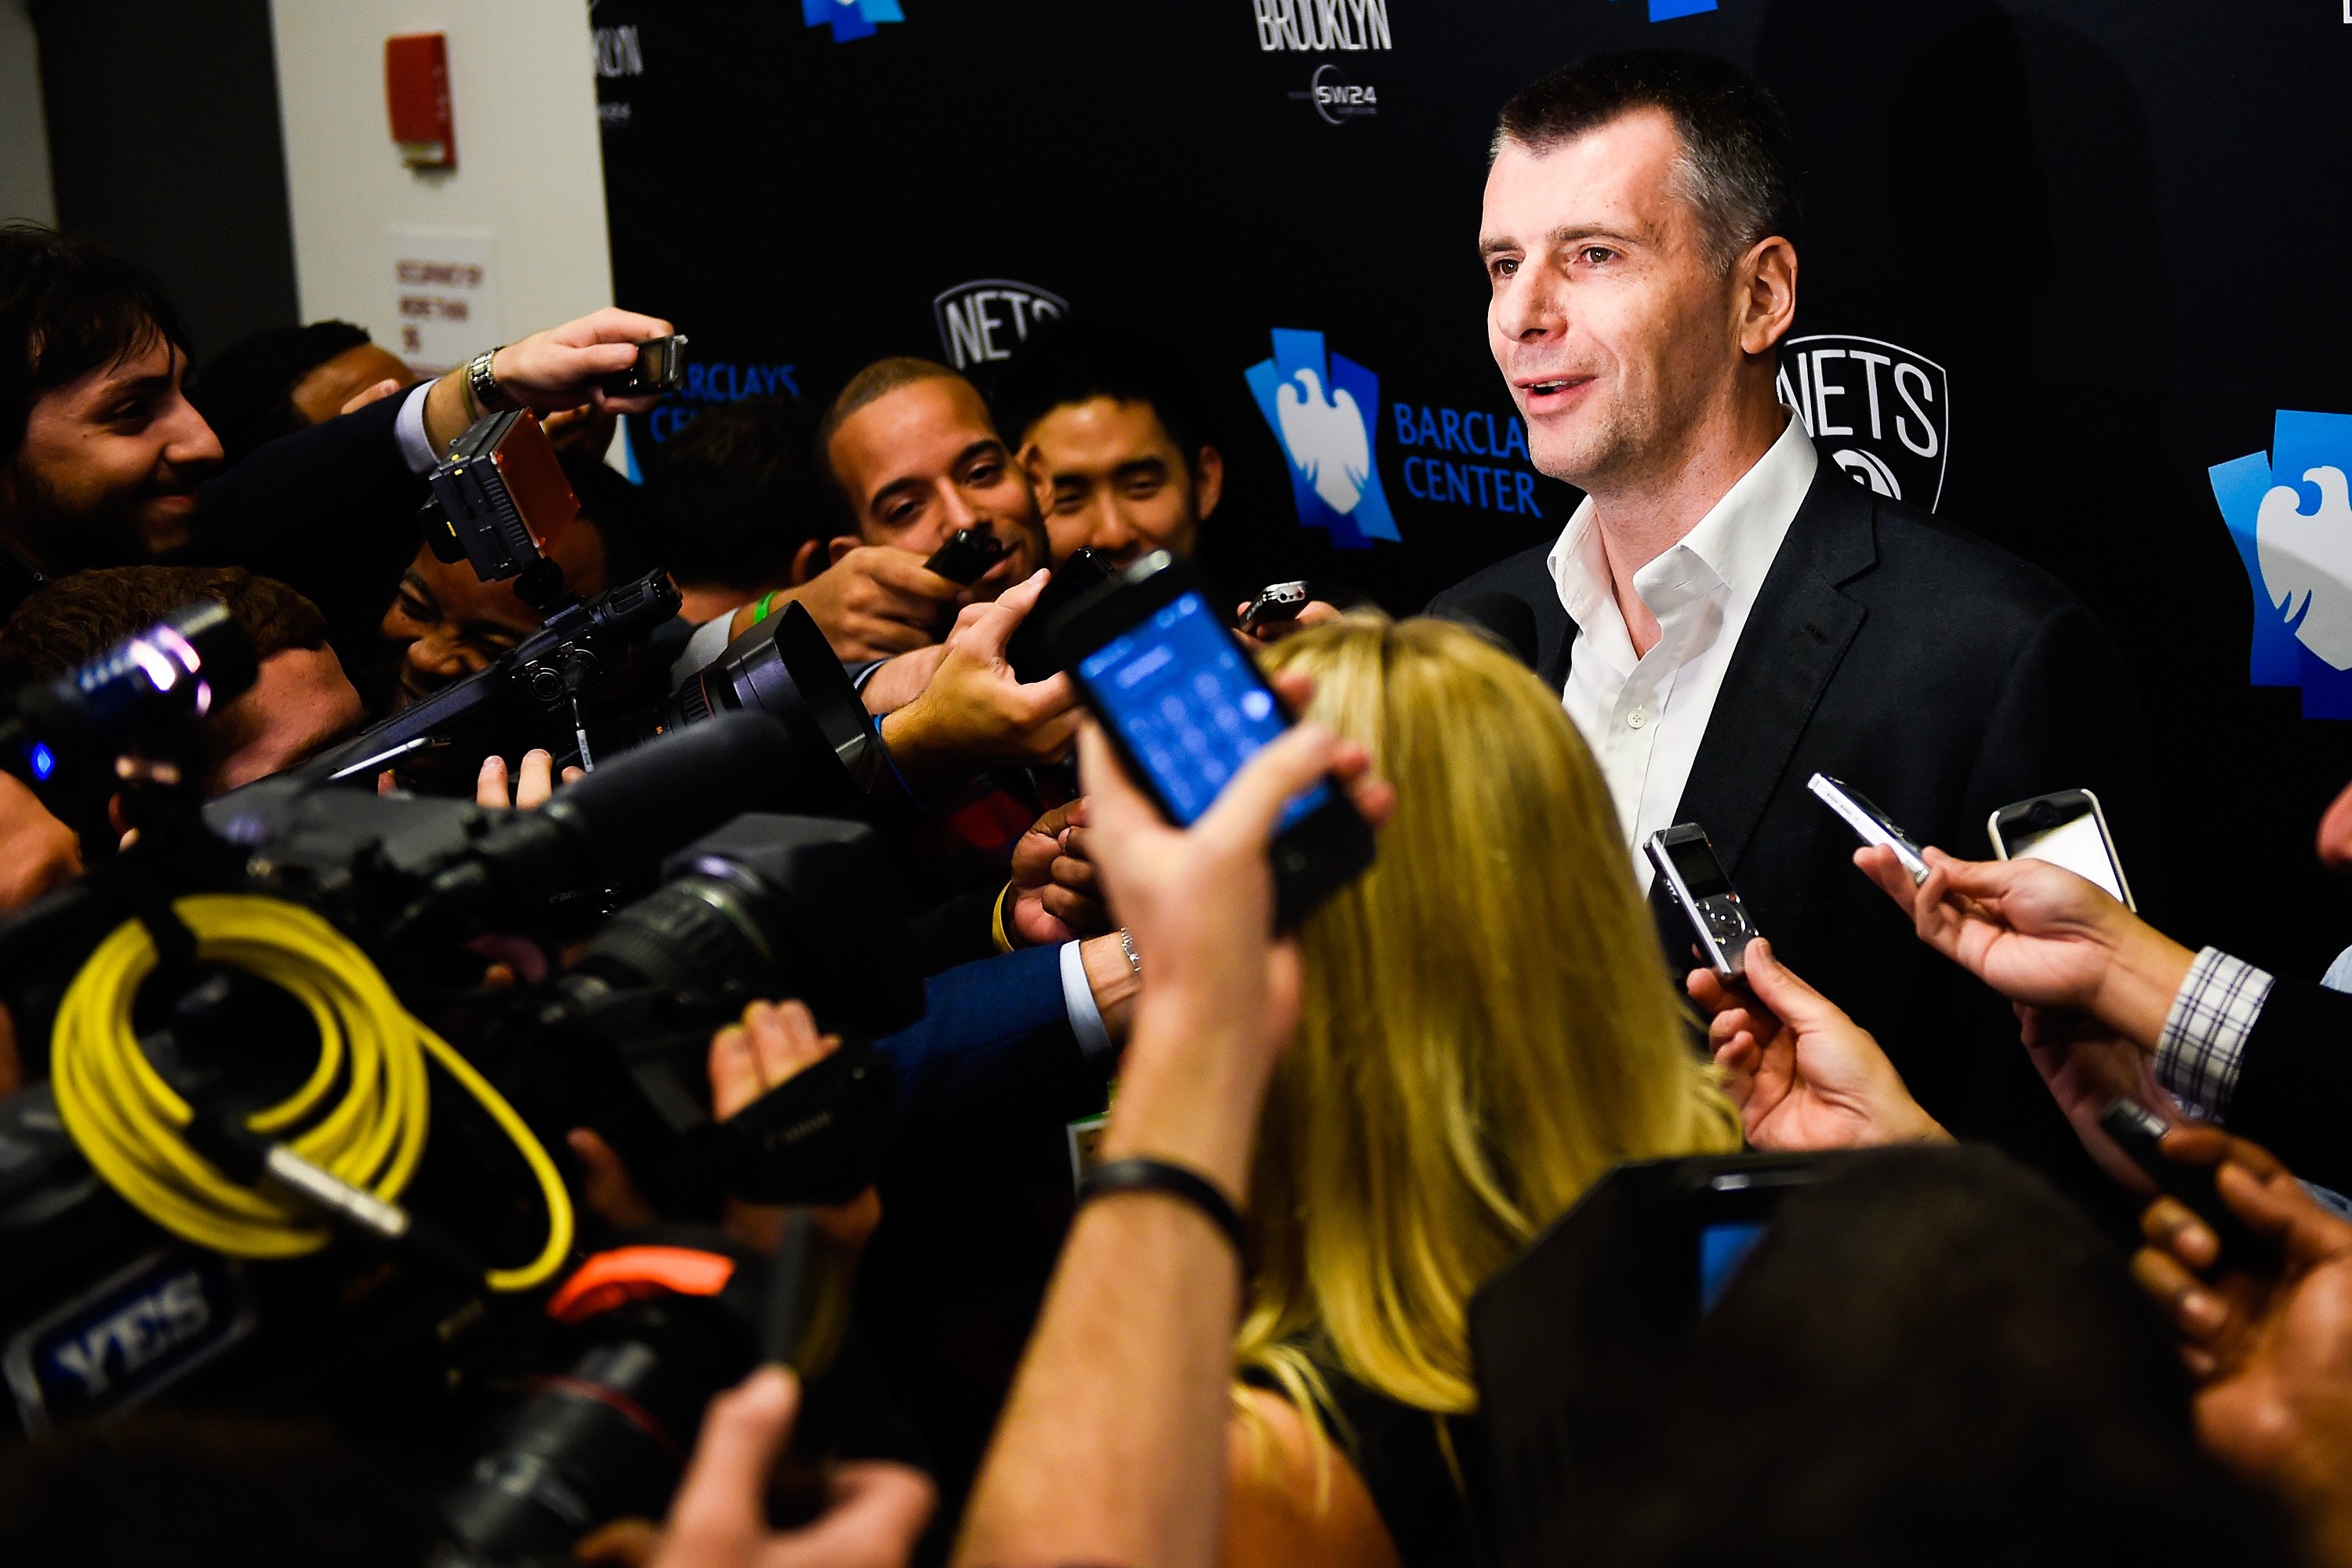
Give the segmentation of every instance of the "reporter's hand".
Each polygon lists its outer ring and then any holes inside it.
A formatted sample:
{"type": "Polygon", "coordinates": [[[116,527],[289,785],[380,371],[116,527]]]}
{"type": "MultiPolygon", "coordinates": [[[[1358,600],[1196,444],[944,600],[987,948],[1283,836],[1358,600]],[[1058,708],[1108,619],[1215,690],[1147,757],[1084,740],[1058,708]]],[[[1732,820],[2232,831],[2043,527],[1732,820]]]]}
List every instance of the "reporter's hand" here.
{"type": "Polygon", "coordinates": [[[767,1366],[709,1404],[699,1439],[652,1563],[656,1568],[898,1568],[908,1562],[937,1503],[936,1488],[921,1471],[882,1460],[839,1464],[832,1472],[832,1504],[815,1522],[801,1530],[776,1531],[767,1526],[764,1509],[769,1478],[796,1416],[800,1392],[797,1379],[785,1369],[767,1366]]]}
{"type": "Polygon", "coordinates": [[[882,721],[882,735],[900,770],[912,781],[926,782],[1003,764],[1026,765],[1053,762],[1068,753],[1079,722],[1075,689],[1066,672],[1026,686],[1019,681],[1005,657],[1006,643],[1045,588],[1048,575],[1043,569],[992,603],[971,605],[961,613],[936,672],[919,698],[882,721]]]}
{"type": "MultiPolygon", "coordinates": [[[[1297,942],[1273,931],[1274,894],[1269,847],[1284,805],[1328,773],[1349,786],[1368,820],[1383,823],[1395,802],[1392,788],[1369,778],[1369,752],[1316,723],[1295,725],[1249,760],[1190,829],[1172,827],[1128,778],[1100,731],[1089,723],[1080,734],[1080,763],[1093,838],[1092,853],[1116,919],[1129,929],[1151,973],[1139,997],[1104,1151],[1107,1160],[1146,1152],[1197,1169],[1238,1199],[1244,1197],[1257,1110],[1276,1057],[1297,1026],[1301,984],[1297,942]]],[[[1286,700],[1303,706],[1312,682],[1293,671],[1273,681],[1286,700]]]]}
{"type": "Polygon", "coordinates": [[[1860,1147],[1909,1141],[1949,1142],[1949,1134],[1919,1107],[1872,1035],[1779,962],[1761,938],[1749,942],[1744,961],[1746,990],[1728,988],[1711,969],[1694,970],[1685,984],[1694,1000],[1713,1015],[1708,1036],[1728,1094],[1740,1113],[1746,1139],[1755,1147],[1780,1151],[1860,1147]]]}
{"type": "Polygon", "coordinates": [[[2212,1286],[2197,1278],[2218,1256],[2219,1238],[2183,1205],[2160,1197],[2142,1216],[2145,1245],[2132,1260],[2133,1273],[2174,1323],[2189,1369],[2201,1384],[2194,1404],[2198,1431],[2206,1449],[2242,1477],[2285,1500],[2305,1528],[2317,1561],[2352,1562],[2352,1226],[2323,1210],[2268,1151],[2210,1127],[2179,1127],[2166,1135],[2162,1152],[2186,1165],[2219,1168],[2217,1187],[2224,1203],[2250,1230],[2279,1249],[2275,1269],[2232,1272],[2212,1286]]]}
{"type": "Polygon", "coordinates": [[[558,452],[577,452],[600,460],[611,446],[619,416],[618,407],[609,405],[601,409],[586,405],[546,415],[541,423],[551,447],[558,452]]]}
{"type": "Polygon", "coordinates": [[[500,388],[526,405],[543,414],[586,405],[599,412],[649,413],[659,400],[655,393],[625,398],[609,398],[596,384],[597,377],[630,370],[636,362],[636,342],[673,332],[672,324],[660,319],[609,307],[500,347],[490,368],[500,388]]]}
{"type": "Polygon", "coordinates": [[[1915,888],[1889,849],[1874,847],[1856,851],[1853,862],[1913,917],[1920,939],[1974,974],[2015,1005],[2087,1012],[2146,1049],[2153,1051],[2164,1017],[2195,956],[2140,921],[2102,889],[2073,872],[2039,859],[1969,863],[1928,847],[1929,878],[1915,888]]]}
{"type": "MultiPolygon", "coordinates": [[[[551,754],[542,749],[534,749],[524,753],[509,795],[509,769],[503,755],[486,757],[478,774],[477,805],[488,808],[535,809],[544,804],[553,791],[551,754]]],[[[568,766],[563,770],[562,782],[567,784],[585,776],[578,766],[568,766]]]]}
{"type": "Polygon", "coordinates": [[[397,378],[387,378],[349,397],[338,409],[338,415],[346,415],[355,412],[399,391],[404,384],[397,378]]]}
{"type": "Polygon", "coordinates": [[[30,789],[13,774],[0,773],[0,914],[21,908],[81,873],[78,835],[47,809],[30,789]]]}
{"type": "MultiPolygon", "coordinates": [[[[773,1003],[755,1001],[745,1007],[739,1023],[722,1027],[712,1036],[708,1068],[715,1120],[723,1123],[793,1077],[836,1053],[843,1043],[839,1034],[820,1034],[810,1008],[795,999],[773,1003]]],[[[855,1258],[879,1224],[882,1205],[871,1185],[845,1204],[811,1207],[819,1231],[855,1258]]],[[[730,1197],[724,1207],[720,1227],[743,1245],[771,1255],[780,1243],[785,1206],[754,1204],[730,1197]]]]}
{"type": "MultiPolygon", "coordinates": [[[[925,568],[925,556],[894,547],[863,545],[852,537],[831,542],[832,563],[807,583],[778,593],[775,603],[799,602],[814,619],[838,657],[845,661],[883,658],[930,646],[937,640],[936,630],[949,608],[972,603],[972,591],[925,568]]],[[[740,637],[751,627],[751,605],[736,611],[730,637],[740,637]]]]}
{"type": "Polygon", "coordinates": [[[1015,891],[1012,907],[1012,925],[1023,943],[1036,945],[1102,934],[1114,929],[1087,850],[1087,805],[1083,796],[1045,812],[1013,845],[1010,877],[1015,891]]]}
{"type": "MultiPolygon", "coordinates": [[[[610,399],[595,384],[597,377],[630,369],[635,364],[636,342],[670,333],[671,324],[657,318],[608,308],[499,348],[491,371],[500,388],[526,406],[542,415],[585,406],[599,412],[646,414],[657,404],[657,395],[610,399]]],[[[425,430],[435,453],[444,454],[478,416],[468,388],[468,366],[461,365],[441,376],[429,390],[425,407],[425,430]]]]}
{"type": "MultiPolygon", "coordinates": [[[[1270,645],[1281,640],[1302,627],[1330,623],[1341,618],[1342,612],[1326,601],[1311,600],[1302,607],[1297,616],[1286,620],[1262,622],[1258,626],[1243,630],[1242,635],[1263,644],[1270,645]]],[[[1251,607],[1251,603],[1246,601],[1235,607],[1236,627],[1251,607]]]]}
{"type": "Polygon", "coordinates": [[[2099,1115],[2116,1095],[2126,1095],[2161,1115],[2168,1112],[2174,1101],[2154,1074],[2154,1056],[2085,1013],[2016,1006],[2028,1054],[2085,1149],[2106,1173],[2131,1193],[2153,1194],[2155,1184],[2100,1125],[2099,1115]]]}
{"type": "Polygon", "coordinates": [[[890,658],[868,677],[861,691],[867,712],[880,719],[912,702],[930,681],[946,652],[944,644],[935,644],[890,658]]]}

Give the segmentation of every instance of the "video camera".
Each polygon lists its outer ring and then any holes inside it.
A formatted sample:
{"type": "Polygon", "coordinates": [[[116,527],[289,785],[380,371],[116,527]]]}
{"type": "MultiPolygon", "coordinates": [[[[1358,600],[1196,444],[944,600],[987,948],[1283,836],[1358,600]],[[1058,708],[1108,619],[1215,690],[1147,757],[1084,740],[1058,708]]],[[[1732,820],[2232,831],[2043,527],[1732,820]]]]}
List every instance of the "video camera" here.
{"type": "MultiPolygon", "coordinates": [[[[130,789],[163,795],[131,851],[0,923],[0,988],[41,1080],[0,1103],[0,1373],[26,1429],[127,1407],[183,1382],[271,1402],[355,1399],[371,1412],[440,1419],[484,1380],[536,1362],[536,1316],[516,1303],[567,1261],[570,1203],[538,1139],[604,1112],[676,1187],[817,1199],[864,1185],[889,1091],[885,1069],[865,1041],[717,1126],[687,1047],[746,996],[808,991],[828,1027],[865,1034],[901,1026],[921,1012],[920,985],[884,964],[897,956],[876,842],[862,826],[741,813],[791,801],[808,778],[838,775],[842,760],[759,712],[729,712],[665,736],[521,813],[331,788],[280,774],[196,808],[185,786],[145,775],[130,789]],[[465,1015],[481,963],[457,945],[478,931],[530,927],[565,900],[614,887],[651,889],[593,942],[583,971],[465,1015]],[[666,1057],[621,1022],[652,1018],[668,1030],[666,1057]],[[466,1048],[454,1050],[410,1006],[448,1026],[466,1048]]],[[[1,738],[15,766],[105,781],[103,758],[165,753],[192,711],[198,675],[225,690],[243,643],[211,608],[181,612],[91,664],[70,700],[27,694],[1,738]]]]}
{"type": "Polygon", "coordinates": [[[431,478],[435,495],[423,510],[425,534],[440,560],[468,563],[484,582],[512,580],[518,595],[547,617],[541,629],[491,664],[393,715],[301,770],[301,778],[367,784],[389,767],[406,784],[464,791],[484,754],[513,752],[518,733],[535,733],[560,768],[575,764],[592,772],[600,761],[670,731],[733,710],[766,712],[839,759],[839,774],[802,802],[804,808],[831,809],[861,798],[892,775],[879,734],[834,652],[804,609],[791,604],[737,639],[714,664],[685,679],[663,704],[595,722],[582,704],[616,679],[653,630],[675,617],[681,601],[665,569],[657,569],[584,604],[563,588],[560,572],[542,551],[575,517],[579,506],[535,418],[518,411],[489,416],[468,429],[431,478]]]}

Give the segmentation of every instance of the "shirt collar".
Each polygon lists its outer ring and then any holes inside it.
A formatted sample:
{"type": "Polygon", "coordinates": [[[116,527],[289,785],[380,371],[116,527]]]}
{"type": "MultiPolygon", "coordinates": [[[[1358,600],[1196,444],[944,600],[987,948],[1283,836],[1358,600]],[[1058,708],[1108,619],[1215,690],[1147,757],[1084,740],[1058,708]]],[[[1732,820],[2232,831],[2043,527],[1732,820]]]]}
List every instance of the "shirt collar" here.
{"type": "MultiPolygon", "coordinates": [[[[1816,474],[1819,457],[1794,412],[1782,405],[1788,419],[1781,436],[1677,544],[1635,574],[1636,589],[1657,614],[1693,595],[1702,595],[1722,584],[1747,601],[1754,600],[1816,474]]],[[[1546,560],[1568,616],[1588,636],[1617,616],[1601,614],[1604,605],[1614,610],[1614,594],[1594,520],[1595,505],[1587,496],[1575,510],[1546,560]]]]}

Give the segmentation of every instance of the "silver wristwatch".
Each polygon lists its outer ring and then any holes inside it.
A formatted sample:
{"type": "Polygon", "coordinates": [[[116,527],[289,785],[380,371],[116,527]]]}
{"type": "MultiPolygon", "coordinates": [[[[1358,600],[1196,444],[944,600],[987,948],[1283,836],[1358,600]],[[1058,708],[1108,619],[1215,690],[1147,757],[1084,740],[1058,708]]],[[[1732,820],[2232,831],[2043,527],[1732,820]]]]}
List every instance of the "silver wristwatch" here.
{"type": "Polygon", "coordinates": [[[520,406],[520,402],[498,384],[492,371],[494,357],[503,344],[479,353],[469,363],[467,373],[468,388],[478,409],[484,415],[500,412],[520,406]]]}

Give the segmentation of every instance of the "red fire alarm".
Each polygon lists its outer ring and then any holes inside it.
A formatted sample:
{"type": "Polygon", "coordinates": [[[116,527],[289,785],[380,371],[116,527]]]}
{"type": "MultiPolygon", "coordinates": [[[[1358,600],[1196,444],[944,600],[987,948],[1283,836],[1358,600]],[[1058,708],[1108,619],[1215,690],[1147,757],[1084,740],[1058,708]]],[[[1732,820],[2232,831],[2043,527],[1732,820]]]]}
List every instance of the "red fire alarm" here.
{"type": "Polygon", "coordinates": [[[386,89],[392,136],[406,165],[416,168],[454,168],[456,164],[453,114],[448,76],[446,34],[433,33],[388,37],[385,47],[386,89]]]}

